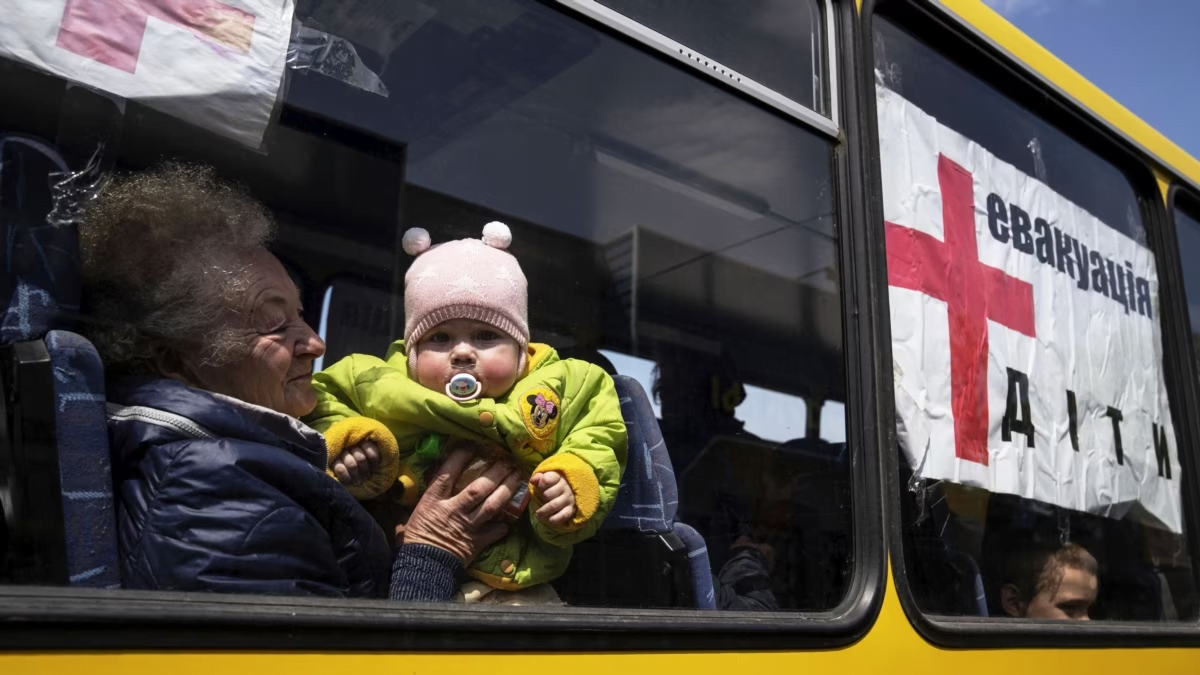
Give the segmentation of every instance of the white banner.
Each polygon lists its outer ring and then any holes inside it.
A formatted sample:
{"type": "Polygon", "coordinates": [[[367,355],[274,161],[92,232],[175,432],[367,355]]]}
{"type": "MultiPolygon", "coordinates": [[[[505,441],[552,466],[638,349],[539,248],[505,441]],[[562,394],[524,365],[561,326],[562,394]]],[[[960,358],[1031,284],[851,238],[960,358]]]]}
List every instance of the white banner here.
{"type": "Polygon", "coordinates": [[[1156,265],[1152,252],[1039,182],[987,152],[983,147],[944,126],[894,92],[877,87],[898,433],[903,451],[919,477],[974,486],[1114,518],[1133,517],[1180,533],[1180,467],[1163,374],[1156,265]]]}
{"type": "Polygon", "coordinates": [[[0,19],[0,55],[13,58],[61,76],[125,98],[143,101],[159,110],[255,147],[260,145],[281,85],[294,9],[294,0],[6,0],[0,19]]]}

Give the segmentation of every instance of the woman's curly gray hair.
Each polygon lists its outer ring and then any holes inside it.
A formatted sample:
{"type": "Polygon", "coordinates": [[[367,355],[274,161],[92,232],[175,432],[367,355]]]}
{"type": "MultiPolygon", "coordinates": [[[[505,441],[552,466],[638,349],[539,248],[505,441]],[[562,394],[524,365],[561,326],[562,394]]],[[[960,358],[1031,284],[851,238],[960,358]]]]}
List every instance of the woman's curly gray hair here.
{"type": "Polygon", "coordinates": [[[231,323],[238,312],[249,282],[245,262],[247,256],[270,241],[275,227],[266,207],[239,189],[219,180],[211,167],[171,163],[145,172],[113,179],[90,206],[80,227],[85,309],[89,318],[87,331],[111,374],[160,374],[158,358],[165,354],[190,357],[208,365],[222,365],[238,359],[246,350],[245,329],[231,323]]]}

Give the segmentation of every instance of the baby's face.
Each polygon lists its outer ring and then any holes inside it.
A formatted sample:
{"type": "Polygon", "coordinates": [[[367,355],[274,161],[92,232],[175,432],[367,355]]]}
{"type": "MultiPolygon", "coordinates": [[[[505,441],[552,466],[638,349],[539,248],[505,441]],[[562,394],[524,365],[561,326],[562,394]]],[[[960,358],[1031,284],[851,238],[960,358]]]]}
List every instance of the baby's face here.
{"type": "Polygon", "coordinates": [[[481,384],[483,398],[496,398],[508,392],[514,385],[518,376],[519,346],[513,338],[486,323],[467,319],[457,319],[442,323],[427,332],[418,342],[415,373],[417,381],[428,389],[444,393],[451,378],[458,373],[470,373],[481,384]]]}

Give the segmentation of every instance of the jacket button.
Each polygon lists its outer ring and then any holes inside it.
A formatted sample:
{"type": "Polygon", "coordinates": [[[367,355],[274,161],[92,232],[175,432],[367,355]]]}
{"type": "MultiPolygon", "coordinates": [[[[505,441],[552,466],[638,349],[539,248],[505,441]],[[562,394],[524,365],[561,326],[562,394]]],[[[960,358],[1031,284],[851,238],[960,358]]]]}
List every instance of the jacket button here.
{"type": "Polygon", "coordinates": [[[479,414],[479,421],[480,425],[484,427],[488,427],[492,425],[494,421],[494,417],[493,413],[486,411],[479,414]]]}
{"type": "Polygon", "coordinates": [[[510,560],[503,560],[501,563],[501,570],[505,575],[512,574],[515,570],[515,564],[510,560]]]}

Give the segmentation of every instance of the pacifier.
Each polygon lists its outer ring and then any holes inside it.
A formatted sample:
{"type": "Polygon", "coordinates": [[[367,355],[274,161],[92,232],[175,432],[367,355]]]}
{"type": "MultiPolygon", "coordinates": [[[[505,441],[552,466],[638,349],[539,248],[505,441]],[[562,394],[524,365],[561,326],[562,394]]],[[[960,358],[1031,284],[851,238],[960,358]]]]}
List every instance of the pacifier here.
{"type": "Polygon", "coordinates": [[[477,398],[481,392],[481,386],[477,379],[469,373],[460,373],[453,376],[446,386],[446,393],[449,398],[458,402],[466,402],[477,398]]]}

